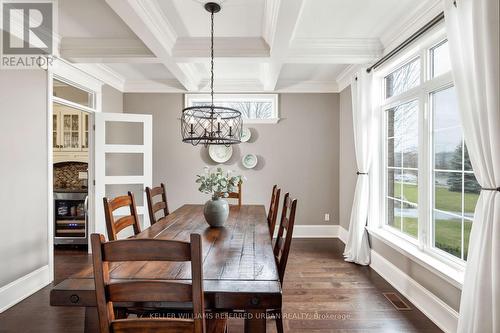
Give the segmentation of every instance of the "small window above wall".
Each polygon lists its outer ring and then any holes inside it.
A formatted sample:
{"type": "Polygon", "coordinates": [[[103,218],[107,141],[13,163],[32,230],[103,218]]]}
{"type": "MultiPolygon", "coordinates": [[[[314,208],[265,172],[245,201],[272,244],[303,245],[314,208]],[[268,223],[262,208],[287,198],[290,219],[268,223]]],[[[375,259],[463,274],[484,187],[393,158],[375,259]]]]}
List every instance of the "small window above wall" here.
{"type": "Polygon", "coordinates": [[[390,98],[390,97],[398,95],[418,86],[420,83],[420,58],[417,58],[404,65],[400,67],[387,76],[385,78],[385,98],[390,98]]]}
{"type": "Polygon", "coordinates": [[[431,71],[431,78],[434,78],[451,71],[451,65],[449,53],[449,47],[448,42],[449,41],[445,40],[434,47],[430,49],[431,71]]]}
{"type": "MultiPolygon", "coordinates": [[[[246,124],[273,124],[279,122],[278,107],[278,94],[216,94],[214,97],[214,103],[218,106],[233,108],[241,112],[243,121],[246,124]]],[[[211,105],[211,96],[208,94],[185,94],[185,107],[211,105]]]]}
{"type": "Polygon", "coordinates": [[[53,96],[63,100],[67,101],[86,107],[91,108],[95,108],[94,93],[77,87],[71,84],[65,82],[61,80],[53,78],[53,96]]]}

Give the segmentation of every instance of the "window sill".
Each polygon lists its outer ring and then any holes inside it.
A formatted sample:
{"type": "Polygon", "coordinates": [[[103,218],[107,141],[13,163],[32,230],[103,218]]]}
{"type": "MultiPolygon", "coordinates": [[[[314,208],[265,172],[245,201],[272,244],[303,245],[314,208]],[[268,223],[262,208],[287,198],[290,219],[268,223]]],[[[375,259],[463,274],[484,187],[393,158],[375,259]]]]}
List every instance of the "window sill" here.
{"type": "Polygon", "coordinates": [[[367,228],[369,234],[418,264],[430,271],[457,288],[461,290],[464,279],[464,269],[449,264],[444,261],[439,259],[435,256],[428,253],[421,249],[416,245],[382,228],[367,228]]]}

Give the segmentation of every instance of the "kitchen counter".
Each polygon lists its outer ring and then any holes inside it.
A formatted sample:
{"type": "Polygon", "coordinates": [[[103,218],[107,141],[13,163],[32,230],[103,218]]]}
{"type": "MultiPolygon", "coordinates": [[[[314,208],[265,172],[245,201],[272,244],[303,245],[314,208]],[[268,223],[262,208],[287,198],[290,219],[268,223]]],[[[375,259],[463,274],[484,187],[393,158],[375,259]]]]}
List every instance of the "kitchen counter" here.
{"type": "Polygon", "coordinates": [[[54,193],[88,193],[88,189],[86,188],[79,188],[81,189],[76,188],[72,188],[70,189],[53,189],[54,193]]]}

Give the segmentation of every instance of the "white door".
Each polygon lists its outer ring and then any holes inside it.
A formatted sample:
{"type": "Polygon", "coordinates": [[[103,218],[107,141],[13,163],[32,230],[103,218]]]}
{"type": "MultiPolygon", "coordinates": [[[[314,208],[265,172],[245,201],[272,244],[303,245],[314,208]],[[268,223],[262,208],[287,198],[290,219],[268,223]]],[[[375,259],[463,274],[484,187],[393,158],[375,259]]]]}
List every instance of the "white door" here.
{"type": "MultiPolygon", "coordinates": [[[[101,233],[107,236],[103,204],[103,197],[111,198],[122,195],[126,195],[129,190],[134,194],[137,206],[137,210],[141,220],[141,231],[150,225],[145,192],[145,187],[152,185],[152,115],[109,113],[96,113],[94,122],[95,128],[95,172],[95,213],[94,226],[89,229],[97,233],[101,233]]],[[[129,209],[125,207],[116,211],[115,216],[129,215],[129,209]]],[[[132,234],[133,230],[125,230],[118,237],[126,237],[132,234]]]]}

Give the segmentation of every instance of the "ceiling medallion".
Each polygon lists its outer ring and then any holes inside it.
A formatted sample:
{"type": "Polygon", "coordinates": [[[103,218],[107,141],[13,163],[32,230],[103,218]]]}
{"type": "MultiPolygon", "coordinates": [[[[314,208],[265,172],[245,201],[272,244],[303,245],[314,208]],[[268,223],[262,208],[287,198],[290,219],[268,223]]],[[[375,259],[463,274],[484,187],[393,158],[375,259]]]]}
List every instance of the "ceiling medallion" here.
{"type": "Polygon", "coordinates": [[[211,93],[211,104],[187,107],[182,110],[181,125],[182,141],[194,145],[202,144],[206,146],[211,145],[227,145],[238,144],[241,142],[242,122],[241,112],[231,108],[214,105],[214,14],[221,10],[220,4],[213,2],[207,2],[204,7],[211,15],[211,79],[210,83],[211,93]]]}

